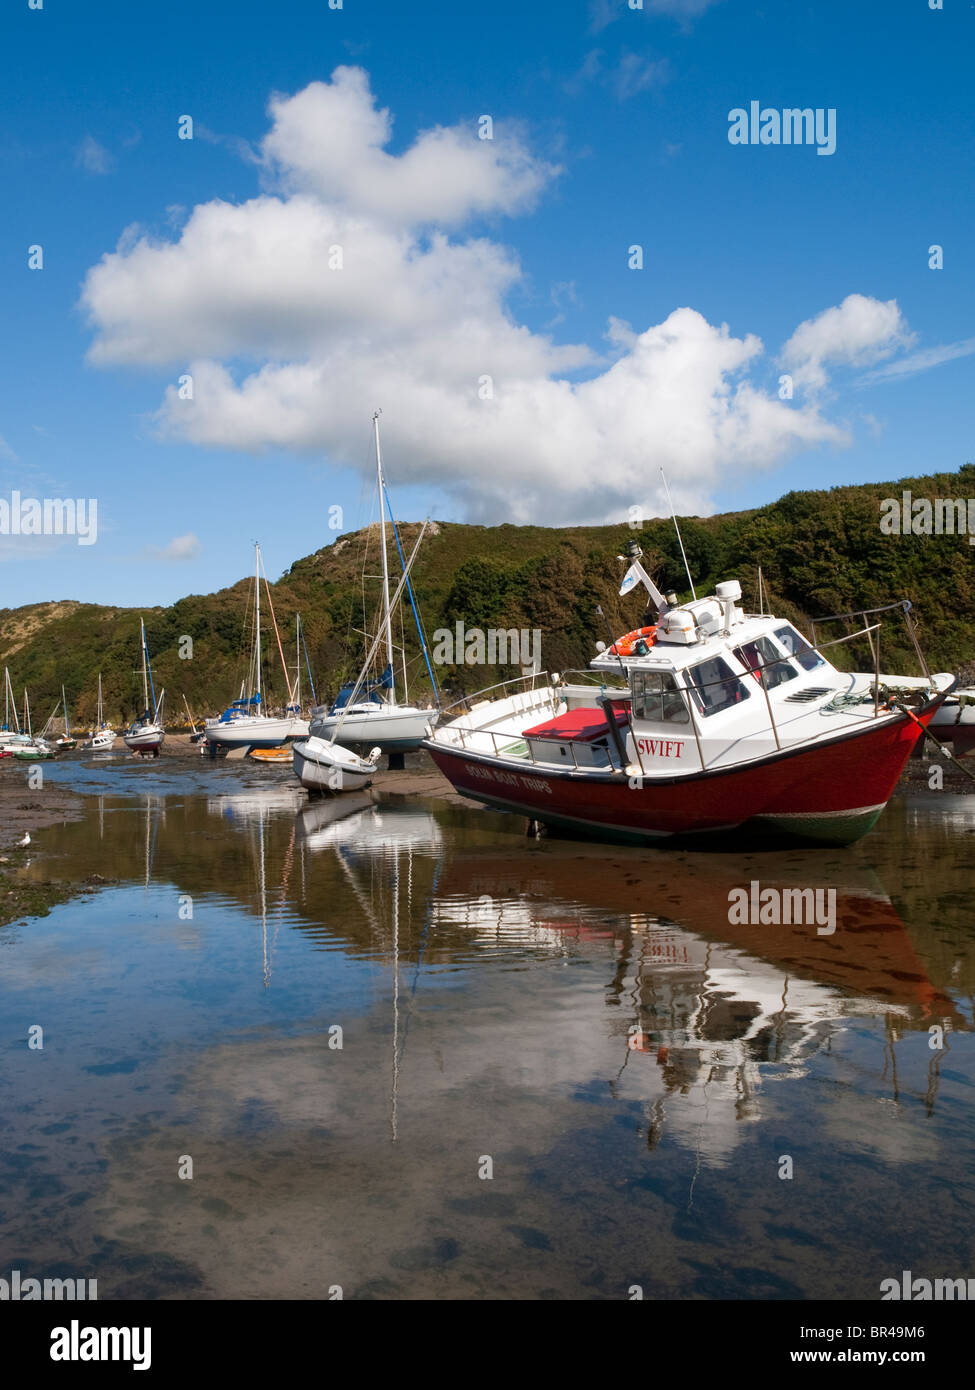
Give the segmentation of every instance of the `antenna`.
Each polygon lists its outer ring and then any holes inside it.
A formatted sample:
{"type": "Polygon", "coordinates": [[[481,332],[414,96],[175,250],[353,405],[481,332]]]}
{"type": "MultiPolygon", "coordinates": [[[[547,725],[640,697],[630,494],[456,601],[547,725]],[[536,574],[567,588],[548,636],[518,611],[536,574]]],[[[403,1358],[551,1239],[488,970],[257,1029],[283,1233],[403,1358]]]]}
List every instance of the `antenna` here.
{"type": "Polygon", "coordinates": [[[763,580],[762,567],[758,565],[758,586],[759,612],[760,616],[764,616],[763,580]]]}
{"type": "Polygon", "coordinates": [[[669,486],[664,470],[661,466],[659,470],[664,484],[671,513],[681,552],[693,599],[696,600],[696,592],[691,575],[679,528],[671,497],[669,486]]]}

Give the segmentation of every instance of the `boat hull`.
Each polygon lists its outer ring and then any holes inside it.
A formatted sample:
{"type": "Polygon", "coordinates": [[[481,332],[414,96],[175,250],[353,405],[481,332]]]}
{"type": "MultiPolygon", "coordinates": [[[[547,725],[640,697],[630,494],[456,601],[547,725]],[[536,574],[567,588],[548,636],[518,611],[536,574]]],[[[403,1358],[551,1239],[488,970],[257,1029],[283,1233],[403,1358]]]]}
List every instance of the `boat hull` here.
{"type": "MultiPolygon", "coordinates": [[[[930,725],[931,732],[940,742],[952,744],[956,755],[968,754],[975,746],[975,704],[965,703],[959,709],[957,698],[947,701],[935,714],[930,725]]],[[[923,735],[918,740],[917,751],[922,753],[925,743],[923,735]]]]}
{"type": "Polygon", "coordinates": [[[293,743],[292,750],[294,770],[304,788],[313,793],[331,793],[359,790],[367,788],[376,772],[375,764],[364,760],[340,745],[333,745],[315,737],[293,743]]]}
{"type": "MultiPolygon", "coordinates": [[[[376,713],[351,713],[346,716],[334,741],[345,747],[376,746],[383,752],[405,752],[419,750],[430,731],[430,727],[436,716],[436,711],[407,708],[400,710],[378,707],[376,713]]],[[[316,717],[312,722],[312,733],[315,737],[330,739],[341,718],[341,714],[316,717]]]]}
{"type": "MultiPolygon", "coordinates": [[[[564,771],[470,752],[430,740],[423,745],[459,794],[500,809],[515,811],[552,826],[628,843],[657,843],[665,839],[747,830],[837,846],[852,843],[870,830],[882,812],[917,739],[917,725],[906,716],[733,767],[666,779],[628,778],[620,773],[564,771]]],[[[933,713],[933,704],[916,716],[926,725],[933,713]]]]}
{"type": "Polygon", "coordinates": [[[245,747],[265,749],[279,747],[289,739],[308,737],[309,730],[308,721],[295,717],[248,717],[223,723],[217,720],[207,721],[205,730],[207,742],[214,746],[230,748],[245,747]]]}
{"type": "Polygon", "coordinates": [[[123,736],[123,742],[132,751],[141,753],[146,752],[158,752],[165,740],[165,731],[154,726],[143,730],[126,732],[123,736]]]}

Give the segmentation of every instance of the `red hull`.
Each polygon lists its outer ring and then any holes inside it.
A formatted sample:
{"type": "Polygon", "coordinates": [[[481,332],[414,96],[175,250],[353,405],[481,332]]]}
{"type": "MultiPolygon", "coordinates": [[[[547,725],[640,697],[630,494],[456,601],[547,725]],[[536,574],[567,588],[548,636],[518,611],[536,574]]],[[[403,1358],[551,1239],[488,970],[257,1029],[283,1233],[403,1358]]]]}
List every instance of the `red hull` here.
{"type": "MultiPolygon", "coordinates": [[[[540,821],[642,841],[668,836],[708,833],[740,828],[751,823],[783,833],[844,844],[868,831],[886,804],[917,739],[917,725],[906,717],[860,732],[840,736],[794,752],[780,753],[752,764],[668,780],[649,780],[635,787],[618,774],[578,774],[506,762],[450,748],[431,740],[424,745],[459,793],[489,804],[520,812],[540,821]]],[[[926,725],[938,701],[916,716],[926,725]]]]}

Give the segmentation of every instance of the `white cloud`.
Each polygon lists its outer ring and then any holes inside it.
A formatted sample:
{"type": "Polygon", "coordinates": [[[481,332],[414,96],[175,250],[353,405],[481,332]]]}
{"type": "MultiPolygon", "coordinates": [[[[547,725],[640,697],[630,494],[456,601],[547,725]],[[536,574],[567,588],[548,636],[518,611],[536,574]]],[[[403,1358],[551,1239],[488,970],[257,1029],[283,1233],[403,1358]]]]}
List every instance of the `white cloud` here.
{"type": "Polygon", "coordinates": [[[201,546],[196,534],[188,533],[182,536],[174,537],[165,547],[152,547],[153,553],[159,558],[167,561],[181,562],[193,559],[200,553],[201,546]]]}
{"type": "Polygon", "coordinates": [[[18,456],[3,436],[0,436],[0,459],[12,462],[18,462],[18,456]]]}
{"type": "Polygon", "coordinates": [[[666,59],[655,60],[647,53],[636,53],[624,49],[615,64],[607,64],[603,50],[593,49],[586,54],[578,71],[562,85],[569,95],[578,95],[589,83],[596,81],[611,90],[619,101],[625,101],[641,92],[664,84],[669,79],[669,66],[666,59]]]}
{"type": "Polygon", "coordinates": [[[858,294],[849,294],[839,306],[834,306],[801,323],[783,347],[780,357],[781,364],[793,377],[796,384],[810,392],[820,391],[828,382],[827,364],[861,366],[881,360],[914,342],[895,299],[884,302],[858,294]]]}
{"type": "MultiPolygon", "coordinates": [[[[666,15],[681,20],[696,18],[718,0],[643,0],[640,9],[645,13],[666,15]]],[[[590,32],[598,33],[625,15],[633,16],[639,12],[630,8],[627,0],[590,0],[589,8],[590,32]]]]}
{"type": "Polygon", "coordinates": [[[922,350],[866,373],[860,378],[857,384],[864,385],[874,384],[883,381],[904,378],[930,369],[956,359],[975,353],[975,337],[953,343],[922,350]]]}
{"type": "MultiPolygon", "coordinates": [[[[783,402],[749,379],[768,374],[761,342],[752,333],[739,337],[687,307],[642,332],[610,320],[608,365],[585,344],[563,345],[514,321],[507,302],[522,273],[514,253],[485,236],[449,236],[435,225],[526,207],[552,174],[515,133],[479,142],[471,126],[422,134],[397,157],[386,152],[391,118],[374,105],[364,72],[341,67],[332,79],[271,103],[272,129],[260,147],[269,188],[240,206],[217,201],[196,206],[168,241],[131,228],[86,278],[82,299],[95,333],[89,357],[100,365],[164,366],[194,375],[193,400],[169,388],[157,416],[162,434],[199,444],[248,451],[281,448],[326,455],[333,464],[370,468],[363,445],[372,409],[383,407],[390,471],[396,482],[432,485],[453,496],[473,519],[557,522],[619,518],[630,505],[659,506],[658,465],[667,468],[678,508],[707,511],[714,488],[812,445],[846,443],[846,433],[823,416],[815,400],[783,402]],[[336,246],[342,247],[343,269],[328,268],[336,246]]],[[[878,350],[878,334],[854,334],[848,324],[851,300],[799,328],[787,347],[808,376],[824,378],[827,361],[878,350]],[[833,314],[849,329],[844,336],[828,330],[833,314]]],[[[896,307],[880,306],[889,339],[900,320],[896,307]]]]}
{"type": "Polygon", "coordinates": [[[668,65],[666,59],[654,60],[647,55],[624,51],[617,66],[613,72],[613,86],[619,100],[624,101],[641,92],[664,83],[668,77],[668,65]]]}
{"type": "Polygon", "coordinates": [[[87,134],[76,152],[75,161],[76,166],[83,168],[90,173],[101,175],[109,174],[115,168],[115,160],[108,150],[89,134],[87,134]]]}
{"type": "Polygon", "coordinates": [[[338,67],[329,82],[314,82],[292,97],[275,95],[269,103],[273,126],[260,147],[271,185],[285,192],[300,192],[355,208],[360,213],[404,228],[432,222],[449,226],[461,223],[474,214],[492,212],[512,214],[532,206],[545,183],[559,171],[531,156],[518,134],[495,121],[492,139],[479,139],[476,123],[424,131],[402,155],[392,156],[384,149],[393,134],[389,110],[376,108],[367,73],[362,68],[338,67]]]}

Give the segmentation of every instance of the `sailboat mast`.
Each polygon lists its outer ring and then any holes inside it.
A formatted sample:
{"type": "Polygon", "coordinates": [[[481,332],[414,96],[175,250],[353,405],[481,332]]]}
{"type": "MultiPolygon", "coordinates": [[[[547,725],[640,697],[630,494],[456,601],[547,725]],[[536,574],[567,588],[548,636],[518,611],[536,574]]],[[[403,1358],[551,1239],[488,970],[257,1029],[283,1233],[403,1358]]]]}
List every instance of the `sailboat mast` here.
{"type": "Polygon", "coordinates": [[[373,415],[376,452],[380,507],[380,528],[383,583],[383,602],[384,606],[387,661],[390,672],[391,686],[390,690],[391,702],[395,704],[395,692],[394,659],[390,605],[388,563],[385,527],[386,522],[384,489],[379,432],[379,411],[373,415]]]}
{"type": "Polygon", "coordinates": [[[147,669],[147,654],[144,624],[144,620],[140,619],[142,654],[143,682],[144,690],[144,709],[148,712],[149,704],[148,680],[147,669]]]}
{"type": "MultiPolygon", "coordinates": [[[[261,693],[261,637],[260,614],[260,548],[255,542],[255,580],[256,614],[255,667],[255,693],[260,697],[261,693]]],[[[260,698],[256,702],[258,713],[262,712],[260,698]]]]}
{"type": "Polygon", "coordinates": [[[103,704],[102,689],[102,680],[101,673],[99,673],[98,680],[97,718],[97,727],[99,730],[102,726],[103,720],[102,708],[103,704]]]}

